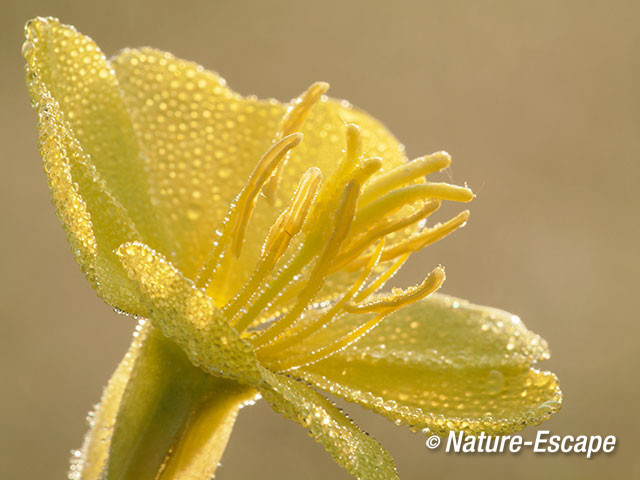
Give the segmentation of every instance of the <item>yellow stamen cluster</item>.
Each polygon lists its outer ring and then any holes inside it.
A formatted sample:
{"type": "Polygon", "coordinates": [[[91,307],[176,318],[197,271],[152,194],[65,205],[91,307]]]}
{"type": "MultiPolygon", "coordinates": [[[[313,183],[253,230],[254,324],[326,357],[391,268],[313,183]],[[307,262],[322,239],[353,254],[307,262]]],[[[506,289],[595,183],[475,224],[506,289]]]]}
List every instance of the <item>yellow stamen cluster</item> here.
{"type": "MultiPolygon", "coordinates": [[[[363,156],[360,128],[354,124],[345,124],[346,148],[334,172],[325,179],[318,168],[311,168],[302,175],[291,200],[268,231],[253,273],[231,299],[223,302],[222,310],[232,326],[254,346],[259,357],[283,371],[317,361],[349,345],[379,323],[383,317],[434,292],[445,281],[444,269],[438,265],[419,286],[372,297],[404,263],[411,253],[446,236],[467,222],[468,210],[445,222],[424,230],[421,223],[439,208],[443,200],[469,202],[474,196],[468,188],[441,183],[425,182],[424,176],[450,166],[450,156],[444,152],[422,157],[384,172],[382,158],[363,156]],[[363,322],[349,333],[322,346],[290,357],[278,355],[290,347],[297,346],[344,314],[363,314],[363,322]],[[323,287],[331,275],[345,276],[354,271],[360,272],[343,295],[321,301],[323,287]],[[320,314],[306,318],[305,313],[311,305],[320,306],[320,314]]],[[[214,299],[224,297],[216,295],[216,290],[233,268],[233,259],[242,255],[245,234],[261,194],[274,205],[279,177],[291,152],[303,139],[300,130],[309,112],[329,87],[323,83],[316,83],[292,103],[286,112],[271,147],[262,157],[233,203],[218,233],[218,238],[196,281],[199,287],[206,287],[214,299]]]]}

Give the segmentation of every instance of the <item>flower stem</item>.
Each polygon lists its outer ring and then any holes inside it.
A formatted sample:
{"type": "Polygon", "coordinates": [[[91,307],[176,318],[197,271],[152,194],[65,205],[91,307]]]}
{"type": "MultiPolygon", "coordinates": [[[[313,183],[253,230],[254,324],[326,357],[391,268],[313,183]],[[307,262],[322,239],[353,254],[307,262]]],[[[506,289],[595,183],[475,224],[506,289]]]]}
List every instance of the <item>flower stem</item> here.
{"type": "MultiPolygon", "coordinates": [[[[225,448],[239,409],[246,402],[256,397],[255,390],[233,381],[212,376],[193,366],[181,349],[148,324],[141,333],[143,338],[133,342],[132,349],[135,356],[120,398],[107,397],[108,387],[96,417],[99,420],[102,409],[115,411],[112,405],[105,405],[105,400],[119,402],[112,429],[105,469],[97,477],[88,469],[82,468],[82,479],[129,480],[165,480],[209,478],[213,475],[225,448]]],[[[84,441],[89,451],[82,452],[87,458],[92,456],[91,443],[95,450],[100,442],[84,441]]],[[[89,436],[101,435],[93,428],[89,436]]]]}

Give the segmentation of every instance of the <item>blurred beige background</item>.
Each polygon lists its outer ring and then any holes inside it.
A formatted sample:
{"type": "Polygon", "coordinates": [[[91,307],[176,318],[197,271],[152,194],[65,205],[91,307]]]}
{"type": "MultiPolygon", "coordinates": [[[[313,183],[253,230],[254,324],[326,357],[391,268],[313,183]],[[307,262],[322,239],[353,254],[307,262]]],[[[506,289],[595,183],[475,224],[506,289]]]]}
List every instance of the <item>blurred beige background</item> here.
{"type": "MultiPolygon", "coordinates": [[[[0,148],[2,160],[0,278],[0,479],[65,478],[69,449],[79,446],[86,426],[85,417],[127,347],[133,321],[117,315],[95,296],[75,265],[51,206],[37,151],[36,125],[23,82],[22,26],[29,17],[52,14],[94,38],[109,56],[124,46],[156,46],[220,72],[237,91],[288,100],[316,79],[330,81],[333,96],[344,97],[383,120],[407,146],[410,157],[446,148],[455,158],[450,174],[457,183],[467,181],[477,194],[469,226],[445,242],[427,250],[397,280],[404,284],[417,281],[438,261],[448,266],[445,292],[511,310],[550,342],[554,356],[543,366],[559,374],[565,395],[564,409],[544,426],[555,434],[618,435],[617,452],[589,460],[573,455],[452,455],[425,449],[424,438],[351,405],[348,410],[361,426],[381,440],[394,455],[402,478],[640,479],[638,400],[639,321],[636,307],[639,283],[638,193],[640,142],[640,3],[630,1],[372,2],[154,1],[115,1],[97,3],[75,0],[2,2],[0,21],[0,148]]],[[[242,412],[219,473],[218,479],[349,478],[301,428],[273,413],[264,402],[242,412]]]]}

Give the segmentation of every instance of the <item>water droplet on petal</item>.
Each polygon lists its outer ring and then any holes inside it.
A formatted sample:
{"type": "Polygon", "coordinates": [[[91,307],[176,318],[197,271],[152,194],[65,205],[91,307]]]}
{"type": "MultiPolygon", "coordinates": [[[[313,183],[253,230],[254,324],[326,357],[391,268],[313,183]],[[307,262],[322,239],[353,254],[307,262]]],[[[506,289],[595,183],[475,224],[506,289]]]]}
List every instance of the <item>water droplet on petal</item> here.
{"type": "Polygon", "coordinates": [[[505,382],[504,375],[500,372],[496,370],[491,370],[488,375],[485,383],[485,387],[488,393],[492,395],[495,395],[499,393],[503,390],[505,382]]]}

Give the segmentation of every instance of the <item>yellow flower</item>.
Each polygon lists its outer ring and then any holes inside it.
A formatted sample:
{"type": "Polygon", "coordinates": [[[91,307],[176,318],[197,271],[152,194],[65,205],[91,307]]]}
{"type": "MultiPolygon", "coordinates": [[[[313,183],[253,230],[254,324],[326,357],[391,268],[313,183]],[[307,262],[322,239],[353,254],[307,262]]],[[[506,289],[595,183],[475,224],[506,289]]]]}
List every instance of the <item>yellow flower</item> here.
{"type": "Polygon", "coordinates": [[[108,61],[92,40],[52,18],[29,21],[23,50],[27,63],[27,82],[39,120],[41,153],[53,200],[76,259],[99,295],[118,310],[141,318],[130,349],[107,386],[82,449],[74,454],[70,478],[167,479],[209,478],[215,470],[240,407],[261,397],[284,416],[302,424],[352,476],[369,479],[396,479],[394,464],[388,453],[312,387],[356,402],[398,423],[444,436],[448,432],[505,434],[542,421],[559,408],[561,396],[555,375],[532,368],[536,361],[549,357],[546,343],[508,313],[434,293],[444,281],[444,268],[436,266],[419,286],[380,294],[383,285],[413,253],[465,225],[467,210],[441,224],[425,227],[426,220],[445,200],[467,202],[474,196],[468,188],[425,181],[426,175],[447,167],[451,158],[443,151],[407,162],[402,146],[380,123],[346,103],[324,97],[328,85],[318,82],[289,104],[240,96],[227,88],[223,79],[199,66],[153,49],[125,50],[108,61]]]}

